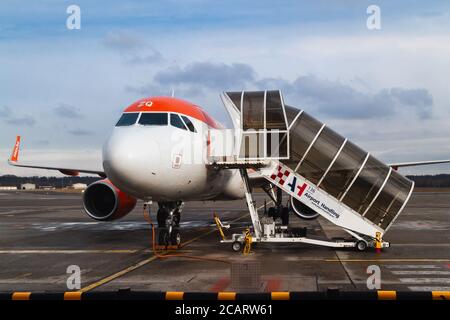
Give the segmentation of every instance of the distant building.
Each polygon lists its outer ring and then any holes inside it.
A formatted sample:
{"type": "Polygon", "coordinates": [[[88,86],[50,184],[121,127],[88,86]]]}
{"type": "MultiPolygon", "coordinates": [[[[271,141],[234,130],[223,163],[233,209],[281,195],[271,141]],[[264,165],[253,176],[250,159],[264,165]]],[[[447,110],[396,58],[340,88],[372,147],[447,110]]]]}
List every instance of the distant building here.
{"type": "Polygon", "coordinates": [[[77,190],[83,190],[87,188],[87,184],[81,183],[76,183],[72,185],[69,188],[77,190]]]}
{"type": "Polygon", "coordinates": [[[17,190],[17,187],[15,186],[0,186],[0,190],[4,191],[7,190],[17,190]]]}
{"type": "Polygon", "coordinates": [[[39,189],[44,190],[53,190],[56,188],[53,186],[39,186],[39,189]]]}
{"type": "Polygon", "coordinates": [[[21,190],[34,190],[36,189],[36,185],[31,183],[23,183],[25,184],[21,184],[20,187],[21,190]]]}

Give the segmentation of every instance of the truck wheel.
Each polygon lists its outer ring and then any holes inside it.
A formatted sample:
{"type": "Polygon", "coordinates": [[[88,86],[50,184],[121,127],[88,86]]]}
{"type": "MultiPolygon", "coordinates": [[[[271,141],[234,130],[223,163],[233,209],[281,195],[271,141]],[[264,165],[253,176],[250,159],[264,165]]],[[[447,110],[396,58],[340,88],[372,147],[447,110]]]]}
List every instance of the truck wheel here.
{"type": "Polygon", "coordinates": [[[366,250],[367,248],[367,243],[365,241],[361,240],[356,243],[355,247],[357,250],[358,251],[362,252],[366,250]]]}
{"type": "Polygon", "coordinates": [[[240,252],[242,248],[242,243],[238,241],[234,241],[232,244],[232,250],[236,252],[240,252]]]}

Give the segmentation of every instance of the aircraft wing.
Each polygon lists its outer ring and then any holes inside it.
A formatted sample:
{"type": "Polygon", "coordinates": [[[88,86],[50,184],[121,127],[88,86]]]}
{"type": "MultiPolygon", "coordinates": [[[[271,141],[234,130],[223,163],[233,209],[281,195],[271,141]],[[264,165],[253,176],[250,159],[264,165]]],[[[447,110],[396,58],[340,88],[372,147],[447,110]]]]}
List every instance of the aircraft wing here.
{"type": "Polygon", "coordinates": [[[52,170],[56,170],[66,175],[75,176],[79,175],[81,173],[96,174],[101,177],[106,178],[106,174],[102,171],[85,169],[70,168],[56,167],[51,167],[38,165],[26,164],[19,163],[18,160],[21,136],[17,136],[15,145],[11,155],[10,159],[8,159],[8,163],[13,166],[21,167],[52,170]]]}
{"type": "Polygon", "coordinates": [[[396,163],[390,164],[388,165],[394,169],[397,169],[401,167],[408,167],[415,166],[428,165],[446,163],[450,163],[450,160],[432,160],[430,161],[426,161],[410,162],[396,163]]]}

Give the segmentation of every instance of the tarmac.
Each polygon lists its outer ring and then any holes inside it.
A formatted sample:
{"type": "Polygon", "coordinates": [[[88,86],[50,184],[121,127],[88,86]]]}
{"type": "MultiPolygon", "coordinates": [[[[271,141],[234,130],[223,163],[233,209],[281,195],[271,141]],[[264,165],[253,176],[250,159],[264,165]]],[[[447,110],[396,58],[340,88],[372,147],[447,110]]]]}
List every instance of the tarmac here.
{"type": "MultiPolygon", "coordinates": [[[[361,291],[374,290],[366,285],[373,270],[379,267],[382,290],[413,291],[450,291],[450,192],[436,192],[415,192],[401,215],[383,238],[392,245],[379,253],[373,251],[359,252],[352,249],[334,249],[303,244],[256,244],[249,255],[233,252],[229,244],[220,243],[220,236],[214,223],[213,214],[217,214],[225,224],[230,223],[232,229],[224,231],[228,235],[239,232],[251,225],[245,201],[187,202],[181,216],[182,245],[180,249],[155,255],[152,249],[152,235],[150,226],[143,216],[141,201],[129,215],[120,220],[109,222],[94,221],[83,212],[81,194],[74,193],[11,191],[0,191],[0,292],[19,291],[67,291],[68,267],[76,264],[81,270],[81,292],[125,289],[157,291],[186,291],[193,292],[244,291],[261,292],[286,291],[323,291],[329,289],[338,289],[346,291],[361,291]],[[230,270],[239,267],[249,269],[237,275],[230,270]],[[171,255],[162,259],[161,254],[171,255]]],[[[307,226],[310,238],[348,237],[348,234],[321,218],[311,221],[304,221],[291,214],[290,223],[294,226],[307,226]]],[[[265,194],[255,193],[258,208],[264,205],[265,194]]],[[[154,221],[156,204],[153,204],[151,213],[154,221]]]]}

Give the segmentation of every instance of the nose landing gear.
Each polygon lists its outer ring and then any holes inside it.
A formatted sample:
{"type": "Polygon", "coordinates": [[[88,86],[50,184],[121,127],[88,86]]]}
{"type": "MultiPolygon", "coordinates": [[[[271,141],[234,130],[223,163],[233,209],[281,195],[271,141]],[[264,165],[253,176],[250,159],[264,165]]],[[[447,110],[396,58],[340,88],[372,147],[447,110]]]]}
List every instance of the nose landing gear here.
{"type": "Polygon", "coordinates": [[[174,228],[170,233],[169,228],[159,228],[158,244],[162,246],[170,246],[168,245],[175,246],[179,246],[181,243],[181,235],[178,229],[179,228],[174,228]]]}
{"type": "Polygon", "coordinates": [[[176,202],[158,202],[159,208],[157,213],[158,229],[159,234],[158,237],[158,244],[164,246],[170,246],[168,245],[179,246],[181,243],[181,235],[179,230],[180,218],[182,209],[184,204],[181,200],[176,202]]]}

